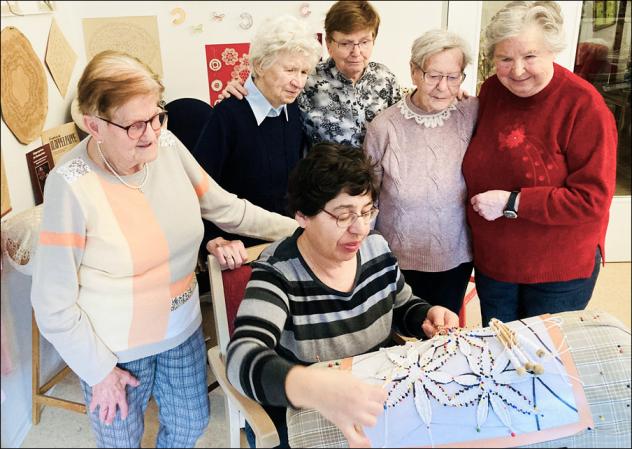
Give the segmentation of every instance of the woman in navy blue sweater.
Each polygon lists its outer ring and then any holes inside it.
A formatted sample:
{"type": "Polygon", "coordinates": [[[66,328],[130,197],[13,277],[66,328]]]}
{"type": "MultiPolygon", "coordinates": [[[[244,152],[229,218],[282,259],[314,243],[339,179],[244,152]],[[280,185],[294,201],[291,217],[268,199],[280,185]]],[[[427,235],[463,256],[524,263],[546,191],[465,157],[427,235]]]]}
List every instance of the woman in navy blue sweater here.
{"type": "MultiPolygon", "coordinates": [[[[321,55],[321,48],[314,36],[300,20],[288,15],[273,19],[261,26],[251,43],[250,52],[251,74],[246,82],[250,94],[245,102],[231,98],[216,105],[201,137],[202,145],[198,144],[194,155],[208,173],[225,189],[265,209],[287,215],[286,203],[288,175],[305,151],[306,143],[300,113],[295,100],[304,87],[308,74],[313,70],[321,55]]],[[[206,235],[221,236],[229,240],[235,237],[224,233],[209,223],[205,223],[206,235]]],[[[247,247],[259,241],[241,238],[247,247]]]]}

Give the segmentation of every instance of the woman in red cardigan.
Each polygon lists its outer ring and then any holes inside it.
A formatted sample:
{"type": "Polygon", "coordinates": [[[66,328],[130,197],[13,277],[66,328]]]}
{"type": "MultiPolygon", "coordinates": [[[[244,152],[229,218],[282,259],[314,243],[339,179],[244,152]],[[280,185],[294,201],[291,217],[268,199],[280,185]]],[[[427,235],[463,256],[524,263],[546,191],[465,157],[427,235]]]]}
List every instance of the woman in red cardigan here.
{"type": "Polygon", "coordinates": [[[486,50],[495,63],[497,73],[485,82],[480,91],[478,125],[462,164],[471,206],[467,212],[472,234],[477,289],[484,323],[493,317],[506,321],[537,315],[585,308],[592,294],[602,259],[610,206],[615,187],[617,135],[614,119],[601,96],[592,85],[554,62],[555,57],[564,47],[563,23],[558,5],[554,2],[520,2],[511,2],[496,14],[485,31],[486,50]]]}

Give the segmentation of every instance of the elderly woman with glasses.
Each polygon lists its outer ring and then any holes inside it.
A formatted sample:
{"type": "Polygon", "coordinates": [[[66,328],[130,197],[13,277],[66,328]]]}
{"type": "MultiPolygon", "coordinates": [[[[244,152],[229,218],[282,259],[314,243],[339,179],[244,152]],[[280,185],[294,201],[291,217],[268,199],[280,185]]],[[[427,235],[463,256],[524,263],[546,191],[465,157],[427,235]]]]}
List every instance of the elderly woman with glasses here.
{"type": "Polygon", "coordinates": [[[432,304],[438,304],[458,313],[472,272],[472,252],[469,232],[466,220],[466,186],[461,170],[461,164],[476,122],[478,99],[472,98],[457,102],[457,95],[465,75],[463,71],[471,59],[467,43],[456,34],[443,30],[433,30],[425,33],[413,42],[410,64],[411,76],[416,89],[402,100],[382,113],[369,125],[364,145],[366,151],[378,166],[378,178],[382,189],[377,201],[381,211],[374,227],[385,237],[414,293],[432,304]]]}
{"type": "MultiPolygon", "coordinates": [[[[330,58],[316,66],[315,72],[307,80],[304,90],[298,98],[298,103],[302,113],[306,132],[312,143],[327,141],[357,146],[361,146],[366,132],[366,125],[370,122],[382,111],[401,99],[400,88],[395,76],[385,65],[370,60],[380,25],[380,18],[377,12],[368,1],[345,0],[336,2],[327,12],[325,20],[326,44],[330,58]]],[[[238,81],[232,81],[221,96],[234,95],[240,99],[249,92],[238,81]]]]}
{"type": "Polygon", "coordinates": [[[392,330],[419,338],[433,335],[439,328],[458,326],[458,316],[445,308],[431,305],[414,295],[399,269],[397,261],[381,234],[370,232],[370,223],[378,212],[374,205],[378,195],[378,183],[372,162],[361,149],[332,143],[315,144],[305,159],[301,160],[290,178],[289,205],[301,227],[293,235],[270,246],[255,264],[235,321],[235,330],[227,349],[227,371],[230,380],[241,392],[265,405],[276,425],[283,444],[287,445],[285,407],[315,408],[341,429],[352,447],[367,445],[368,441],[361,430],[363,426],[372,426],[383,409],[386,393],[380,386],[366,384],[356,379],[349,373],[338,370],[304,368],[316,362],[353,356],[375,350],[389,344],[392,330]]]}
{"type": "Polygon", "coordinates": [[[48,177],[45,188],[43,218],[34,270],[31,297],[38,327],[80,379],[98,447],[140,447],[145,410],[152,394],[158,403],[160,419],[157,447],[193,447],[209,420],[205,344],[201,328],[202,320],[195,274],[198,249],[203,234],[202,217],[230,232],[272,240],[291,234],[296,228],[295,220],[266,211],[221,189],[196,161],[174,135],[162,128],[166,115],[159,106],[164,88],[158,77],[142,62],[122,52],[106,51],[95,56],[86,67],[78,85],[78,106],[89,135],[61,160],[48,177]]]}

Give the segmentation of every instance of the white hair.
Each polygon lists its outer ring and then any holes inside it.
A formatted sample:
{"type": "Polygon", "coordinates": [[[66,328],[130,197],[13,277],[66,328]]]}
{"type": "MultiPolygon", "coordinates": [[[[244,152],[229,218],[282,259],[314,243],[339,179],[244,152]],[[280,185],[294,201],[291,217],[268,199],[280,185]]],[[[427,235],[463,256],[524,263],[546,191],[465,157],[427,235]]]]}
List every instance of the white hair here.
{"type": "Polygon", "coordinates": [[[290,15],[284,15],[269,19],[262,23],[251,42],[249,56],[252,72],[256,77],[255,67],[265,70],[274,64],[279,52],[297,53],[307,57],[310,67],[310,73],[314,68],[322,55],[322,48],[317,39],[315,33],[310,32],[304,22],[290,15]]]}
{"type": "Polygon", "coordinates": [[[496,44],[505,39],[517,36],[528,27],[536,24],[541,30],[545,44],[552,53],[558,53],[563,50],[566,44],[560,7],[555,1],[513,1],[497,12],[485,30],[485,51],[488,58],[493,58],[496,44]]]}
{"type": "Polygon", "coordinates": [[[461,69],[463,70],[472,60],[470,49],[468,44],[462,37],[455,33],[441,29],[437,29],[428,31],[414,41],[411,50],[411,58],[410,62],[423,69],[424,65],[428,58],[437,53],[455,48],[460,50],[463,56],[461,69]]]}

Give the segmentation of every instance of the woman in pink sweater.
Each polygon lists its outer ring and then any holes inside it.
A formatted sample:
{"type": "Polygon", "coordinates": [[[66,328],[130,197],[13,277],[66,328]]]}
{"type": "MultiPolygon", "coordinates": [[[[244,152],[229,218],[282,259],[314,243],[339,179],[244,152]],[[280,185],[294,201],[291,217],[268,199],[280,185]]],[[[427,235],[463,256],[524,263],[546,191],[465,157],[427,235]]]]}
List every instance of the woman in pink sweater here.
{"type": "Polygon", "coordinates": [[[486,50],[495,63],[497,73],[485,82],[480,91],[478,125],[462,164],[471,207],[467,211],[472,234],[477,286],[484,324],[493,317],[506,321],[541,314],[583,309],[591,298],[603,252],[609,210],[615,185],[617,134],[614,119],[603,99],[592,85],[554,62],[555,55],[564,47],[563,23],[557,2],[512,2],[495,15],[485,32],[486,50]]]}
{"type": "Polygon", "coordinates": [[[472,270],[472,254],[465,214],[466,200],[466,188],[461,169],[461,164],[475,124],[478,102],[476,98],[457,101],[460,86],[465,76],[463,71],[471,59],[467,43],[457,35],[443,30],[431,30],[413,42],[410,65],[412,79],[417,88],[409,95],[382,113],[368,125],[364,148],[377,164],[381,190],[378,200],[380,211],[375,228],[383,234],[397,258],[406,280],[412,288],[414,293],[434,305],[441,305],[458,314],[472,270]]]}

